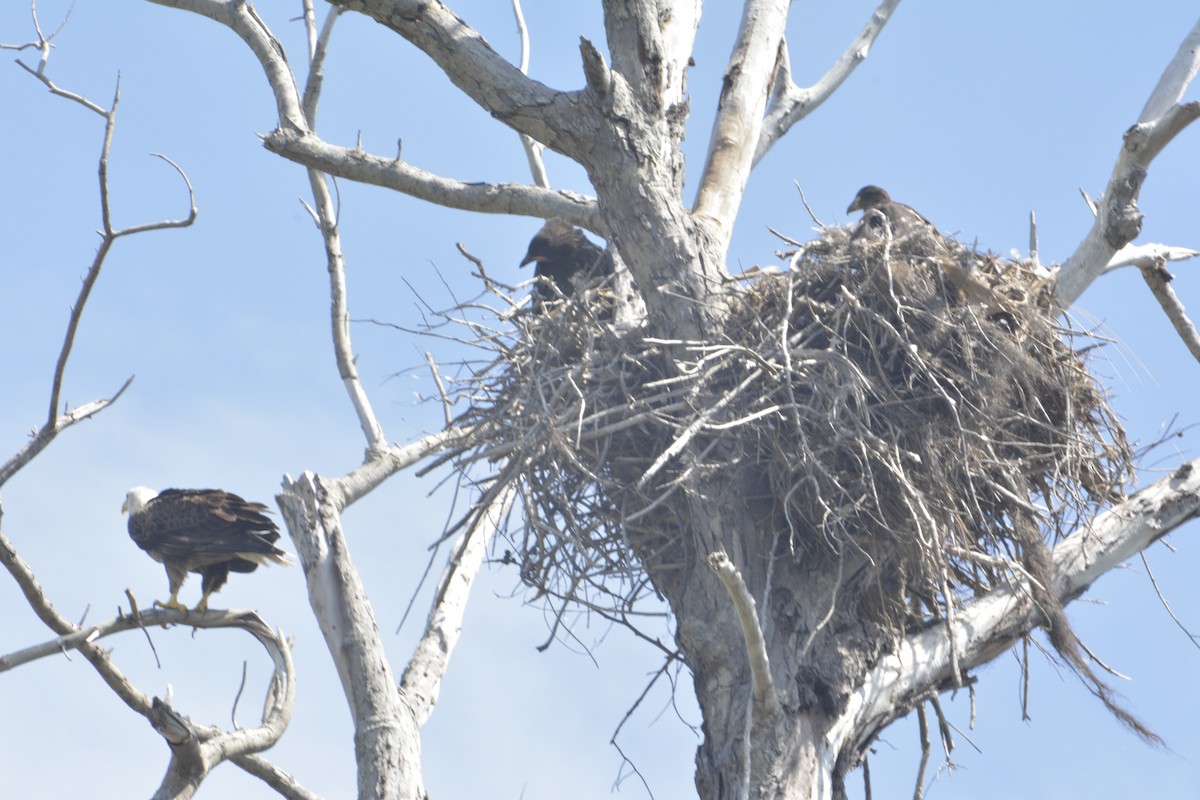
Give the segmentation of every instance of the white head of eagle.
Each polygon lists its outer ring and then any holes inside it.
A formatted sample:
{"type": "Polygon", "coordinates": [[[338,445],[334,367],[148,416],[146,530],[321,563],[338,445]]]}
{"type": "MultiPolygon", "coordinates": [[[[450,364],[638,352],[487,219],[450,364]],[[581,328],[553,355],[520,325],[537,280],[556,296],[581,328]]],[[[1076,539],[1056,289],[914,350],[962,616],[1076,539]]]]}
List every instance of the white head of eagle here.
{"type": "Polygon", "coordinates": [[[230,572],[252,573],[260,564],[290,565],[289,554],[274,545],[281,535],[274,522],[265,515],[268,511],[266,504],[247,501],[234,493],[213,489],[166,489],[158,492],[147,487],[135,487],[128,491],[122,510],[129,513],[128,530],[133,542],[166,568],[171,596],[164,602],[155,601],[155,605],[180,610],[187,610],[177,597],[188,572],[202,574],[202,597],[195,610],[204,611],[211,595],[224,585],[230,572]]]}

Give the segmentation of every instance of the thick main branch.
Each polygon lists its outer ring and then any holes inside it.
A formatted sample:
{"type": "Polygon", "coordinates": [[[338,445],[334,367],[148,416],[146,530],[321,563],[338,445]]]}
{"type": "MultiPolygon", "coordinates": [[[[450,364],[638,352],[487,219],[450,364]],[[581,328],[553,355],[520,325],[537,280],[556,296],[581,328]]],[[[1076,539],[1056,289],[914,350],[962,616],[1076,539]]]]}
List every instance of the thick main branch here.
{"type": "Polygon", "coordinates": [[[719,232],[719,240],[728,243],[751,170],[782,42],[790,3],[785,0],[747,0],[734,50],[727,65],[706,161],[693,214],[703,219],[719,232]]]}
{"type": "MultiPolygon", "coordinates": [[[[858,750],[891,720],[903,715],[924,695],[950,686],[954,651],[963,670],[985,663],[1011,646],[1035,625],[1038,618],[1028,587],[1000,587],[959,612],[953,623],[936,626],[906,638],[895,653],[885,657],[869,674],[830,736],[838,737],[839,750],[848,745],[858,750]]],[[[1200,516],[1200,459],[1180,465],[1173,473],[1096,518],[1090,525],[1059,543],[1052,551],[1055,575],[1054,591],[1065,603],[1079,596],[1103,574],[1185,523],[1200,516]]]]}
{"type": "Polygon", "coordinates": [[[554,90],[522,74],[518,68],[494,51],[481,34],[461,19],[444,3],[419,0],[331,0],[334,4],[366,15],[397,33],[429,56],[455,85],[485,110],[518,131],[570,156],[577,157],[584,143],[563,133],[578,123],[576,116],[587,113],[586,108],[574,104],[569,95],[554,90]]]}

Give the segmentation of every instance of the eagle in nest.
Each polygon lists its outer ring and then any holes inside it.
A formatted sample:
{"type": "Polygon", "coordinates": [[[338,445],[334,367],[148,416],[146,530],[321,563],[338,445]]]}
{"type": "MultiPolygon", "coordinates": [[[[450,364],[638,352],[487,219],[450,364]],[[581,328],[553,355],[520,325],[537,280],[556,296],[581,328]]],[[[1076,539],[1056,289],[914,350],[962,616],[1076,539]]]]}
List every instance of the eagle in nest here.
{"type": "Polygon", "coordinates": [[[858,211],[864,211],[863,220],[853,234],[851,239],[857,239],[876,233],[885,218],[890,225],[892,235],[897,239],[918,230],[927,229],[934,233],[932,223],[910,206],[893,201],[887,191],[875,185],[868,185],[859,190],[854,199],[847,209],[847,213],[858,211]]]}
{"type": "Polygon", "coordinates": [[[171,594],[166,602],[155,601],[156,606],[183,611],[187,608],[178,599],[178,593],[189,571],[202,575],[202,596],[195,610],[206,611],[209,597],[225,584],[230,572],[250,573],[261,564],[275,563],[286,566],[290,564],[289,554],[274,545],[280,536],[277,525],[265,515],[267,505],[247,501],[234,493],[213,489],[168,489],[158,492],[146,487],[136,487],[128,491],[122,511],[129,514],[128,531],[133,541],[166,569],[171,594]]]}
{"type": "Polygon", "coordinates": [[[589,240],[580,229],[559,218],[550,218],[532,239],[520,264],[521,268],[534,262],[537,283],[534,296],[534,308],[538,309],[545,303],[561,298],[569,298],[601,283],[613,273],[613,260],[606,251],[589,240]]]}

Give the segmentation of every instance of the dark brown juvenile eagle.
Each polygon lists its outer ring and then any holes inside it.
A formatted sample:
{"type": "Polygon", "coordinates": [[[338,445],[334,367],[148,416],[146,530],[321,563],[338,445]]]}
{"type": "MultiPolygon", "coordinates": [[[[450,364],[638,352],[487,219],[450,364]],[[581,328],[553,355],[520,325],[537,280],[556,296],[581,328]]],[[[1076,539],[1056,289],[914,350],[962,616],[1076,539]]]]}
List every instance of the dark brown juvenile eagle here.
{"type": "Polygon", "coordinates": [[[195,610],[206,611],[209,597],[224,585],[230,572],[250,573],[261,564],[274,563],[287,566],[290,555],[273,544],[281,536],[275,523],[264,515],[268,507],[261,503],[249,502],[235,494],[215,489],[166,489],[161,492],[145,487],[136,487],[128,491],[122,511],[129,513],[128,530],[133,541],[153,558],[164,565],[168,576],[170,596],[166,602],[155,601],[154,605],[179,610],[187,610],[177,597],[188,572],[202,574],[202,597],[195,610]]]}
{"type": "Polygon", "coordinates": [[[893,236],[898,239],[923,227],[933,228],[932,223],[917,211],[907,205],[893,201],[887,191],[877,186],[869,185],[859,190],[854,199],[847,209],[847,214],[860,209],[865,214],[862,222],[851,238],[859,238],[867,233],[870,226],[868,211],[875,209],[882,213],[890,224],[893,236]]]}
{"type": "Polygon", "coordinates": [[[520,266],[535,263],[535,277],[537,281],[534,298],[534,307],[538,308],[543,303],[563,297],[569,298],[587,288],[597,285],[613,273],[612,258],[601,248],[589,240],[580,229],[559,218],[550,218],[532,239],[520,266]]]}

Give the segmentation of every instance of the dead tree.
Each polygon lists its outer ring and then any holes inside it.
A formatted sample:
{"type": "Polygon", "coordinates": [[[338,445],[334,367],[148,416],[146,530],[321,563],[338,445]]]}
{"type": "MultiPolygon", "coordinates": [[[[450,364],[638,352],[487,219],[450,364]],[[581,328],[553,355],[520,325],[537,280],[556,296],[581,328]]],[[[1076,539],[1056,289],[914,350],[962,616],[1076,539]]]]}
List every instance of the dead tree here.
{"type": "Polygon", "coordinates": [[[553,603],[581,604],[618,620],[651,594],[667,600],[675,620],[679,653],[694,677],[705,733],[696,760],[696,786],[702,798],[841,797],[844,779],[887,723],[973,680],[972,670],[1044,625],[1055,648],[1120,720],[1149,740],[1155,735],[1109,695],[1061,610],[1099,576],[1200,512],[1200,462],[1181,463],[1168,477],[1131,497],[1123,494],[1133,462],[1123,432],[1086,364],[1083,333],[1063,333],[1059,314],[1094,280],[1122,264],[1141,266],[1181,335],[1195,347],[1196,333],[1161,277],[1166,261],[1195,254],[1175,247],[1132,245],[1140,229],[1139,190],[1155,156],[1200,113],[1200,104],[1179,102],[1196,71],[1200,23],[1188,36],[1125,139],[1091,233],[1061,266],[994,257],[928,230],[902,234],[875,215],[857,232],[831,227],[790,253],[786,271],[733,278],[725,259],[750,170],[777,141],[835,91],[859,64],[899,3],[885,0],[827,73],[809,88],[793,82],[784,32],[790,5],[784,0],[746,0],[694,204],[684,203],[682,142],[688,111],[687,79],[701,3],[604,2],[606,46],[580,41],[585,87],[566,91],[529,79],[444,4],[405,0],[338,0],[320,27],[307,3],[309,73],[303,81],[254,7],[236,0],[156,0],[226,25],[258,60],[275,100],[279,120],[264,146],[309,170],[312,215],[326,242],[336,363],[367,443],[364,464],[346,476],[287,476],[278,499],[304,569],[308,593],[354,718],[360,797],[423,798],[420,734],[437,698],[472,578],[496,529],[517,542],[522,579],[553,603]],[[633,294],[603,286],[529,313],[491,286],[505,331],[477,336],[494,363],[447,393],[470,398],[469,409],[423,440],[391,444],[358,377],[351,347],[340,235],[328,175],[390,188],[430,202],[476,211],[563,219],[604,238],[633,294]],[[537,185],[490,185],[443,179],[395,157],[326,142],[315,128],[324,59],[336,19],[344,12],[363,13],[427,55],[471,100],[524,137],[533,163],[539,143],[583,166],[595,191],[590,198],[537,185]],[[348,548],[340,514],[391,476],[419,463],[471,470],[479,498],[445,535],[458,537],[421,644],[404,670],[393,670],[348,548]]]}

